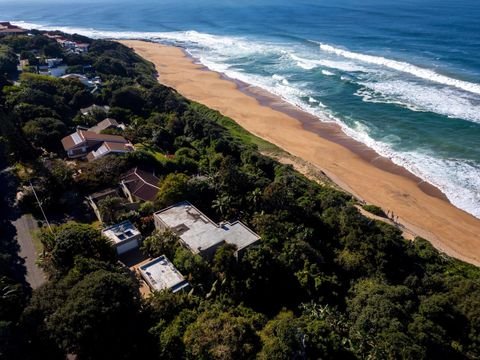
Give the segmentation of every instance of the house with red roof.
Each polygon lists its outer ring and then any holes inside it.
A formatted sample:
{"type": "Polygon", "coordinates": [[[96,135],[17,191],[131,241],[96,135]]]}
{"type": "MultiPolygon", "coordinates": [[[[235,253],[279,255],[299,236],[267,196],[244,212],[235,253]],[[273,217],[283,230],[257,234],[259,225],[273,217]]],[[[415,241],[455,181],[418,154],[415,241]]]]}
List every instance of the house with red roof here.
{"type": "Polygon", "coordinates": [[[132,144],[122,136],[97,133],[89,130],[77,129],[76,132],[63,138],[61,142],[69,158],[87,158],[89,162],[110,154],[118,154],[131,152],[135,149],[132,144]]]}
{"type": "Polygon", "coordinates": [[[137,168],[133,168],[122,177],[120,184],[121,189],[130,202],[145,201],[154,201],[159,190],[159,185],[160,179],[151,173],[137,168]]]}
{"type": "Polygon", "coordinates": [[[15,25],[13,25],[9,22],[0,22],[0,36],[26,34],[27,30],[15,25]]]}

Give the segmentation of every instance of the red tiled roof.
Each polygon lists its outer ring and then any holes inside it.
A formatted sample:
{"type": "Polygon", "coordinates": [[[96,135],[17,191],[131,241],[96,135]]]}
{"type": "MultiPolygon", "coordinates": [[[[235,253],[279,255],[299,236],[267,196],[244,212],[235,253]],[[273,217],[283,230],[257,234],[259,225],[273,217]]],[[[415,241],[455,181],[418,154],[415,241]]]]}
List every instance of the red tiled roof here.
{"type": "Polygon", "coordinates": [[[71,149],[76,145],[72,137],[72,135],[71,135],[64,137],[61,141],[61,142],[65,150],[67,151],[71,149]]]}
{"type": "Polygon", "coordinates": [[[0,22],[0,33],[12,33],[25,32],[28,31],[15,25],[13,25],[9,22],[0,22]]]}
{"type": "Polygon", "coordinates": [[[95,141],[105,141],[119,143],[128,143],[128,140],[121,136],[116,135],[104,134],[98,134],[94,132],[90,131],[83,130],[79,130],[79,131],[84,139],[88,141],[90,140],[95,141]]]}
{"type": "Polygon", "coordinates": [[[157,194],[159,189],[158,184],[160,179],[154,175],[150,173],[137,168],[134,168],[127,173],[122,179],[122,180],[125,185],[134,196],[142,200],[147,201],[153,201],[157,194]]]}
{"type": "Polygon", "coordinates": [[[0,33],[22,33],[26,32],[26,30],[18,28],[10,28],[4,29],[6,28],[0,28],[0,33]]]}

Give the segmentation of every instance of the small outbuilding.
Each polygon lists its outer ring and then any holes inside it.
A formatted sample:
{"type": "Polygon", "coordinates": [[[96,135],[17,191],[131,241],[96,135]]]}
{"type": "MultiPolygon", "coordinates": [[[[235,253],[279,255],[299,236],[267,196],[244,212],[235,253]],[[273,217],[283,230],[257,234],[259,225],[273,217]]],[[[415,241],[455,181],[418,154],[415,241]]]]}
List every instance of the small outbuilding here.
{"type": "Polygon", "coordinates": [[[140,274],[150,287],[152,291],[170,290],[174,293],[189,288],[189,283],[185,280],[183,276],[168,259],[165,255],[159,257],[139,267],[140,274]]]}
{"type": "Polygon", "coordinates": [[[141,234],[131,222],[127,220],[121,223],[113,225],[102,230],[102,234],[113,242],[116,249],[118,255],[123,254],[131,250],[138,248],[141,242],[142,238],[141,234]]]}

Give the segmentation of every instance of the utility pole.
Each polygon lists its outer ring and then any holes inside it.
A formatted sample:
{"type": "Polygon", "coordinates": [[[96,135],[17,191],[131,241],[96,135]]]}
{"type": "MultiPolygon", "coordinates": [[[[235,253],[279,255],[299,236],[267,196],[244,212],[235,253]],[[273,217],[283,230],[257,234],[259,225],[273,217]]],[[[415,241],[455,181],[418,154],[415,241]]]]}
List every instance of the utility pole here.
{"type": "Polygon", "coordinates": [[[54,234],[49,222],[45,213],[42,206],[38,196],[30,180],[29,181],[30,185],[35,197],[41,211],[47,225],[49,229],[53,236],[53,234],[54,234]]]}

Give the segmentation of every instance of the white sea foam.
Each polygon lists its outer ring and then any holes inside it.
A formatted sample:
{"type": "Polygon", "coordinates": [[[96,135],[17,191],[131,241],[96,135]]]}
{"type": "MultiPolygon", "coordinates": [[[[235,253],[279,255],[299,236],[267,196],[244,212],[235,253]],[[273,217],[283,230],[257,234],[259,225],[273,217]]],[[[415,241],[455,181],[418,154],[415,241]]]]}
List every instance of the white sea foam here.
{"type": "Polygon", "coordinates": [[[306,70],[310,70],[319,67],[325,67],[342,71],[347,72],[369,72],[373,70],[356,64],[351,62],[330,60],[331,59],[311,59],[305,58],[293,53],[290,53],[289,56],[295,61],[297,66],[302,68],[306,70]]]}
{"type": "Polygon", "coordinates": [[[272,79],[276,80],[276,81],[280,82],[284,85],[288,85],[290,84],[288,80],[283,76],[275,74],[273,76],[272,74],[272,79]]]}
{"type": "Polygon", "coordinates": [[[476,164],[470,163],[462,159],[442,159],[426,152],[418,151],[413,151],[403,152],[394,149],[394,144],[398,139],[391,142],[386,139],[382,139],[385,141],[376,141],[369,135],[370,131],[367,125],[357,122],[353,127],[348,127],[342,124],[341,125],[344,132],[351,137],[363,143],[374,150],[381,155],[390,159],[395,163],[405,168],[420,178],[442,190],[452,204],[462,209],[479,218],[480,218],[480,191],[480,167],[476,164]]]}
{"type": "Polygon", "coordinates": [[[358,90],[356,95],[362,96],[363,100],[368,102],[395,103],[406,107],[414,111],[426,111],[433,112],[454,118],[458,118],[480,123],[480,100],[476,96],[446,87],[439,88],[401,80],[390,80],[381,82],[359,82],[364,87],[358,90]]]}
{"type": "Polygon", "coordinates": [[[426,80],[458,88],[471,93],[480,94],[480,84],[469,82],[448,77],[449,76],[442,75],[432,70],[416,66],[408,63],[377,56],[362,54],[342,49],[329,45],[320,43],[320,49],[328,53],[332,53],[339,56],[350,59],[357,60],[362,62],[386,67],[400,72],[407,73],[416,77],[426,80]]]}
{"type": "Polygon", "coordinates": [[[322,74],[326,76],[333,76],[336,74],[327,70],[322,70],[322,74]]]}
{"type": "Polygon", "coordinates": [[[283,76],[277,74],[273,74],[272,77],[272,79],[277,81],[281,81],[285,79],[283,76]]]}

